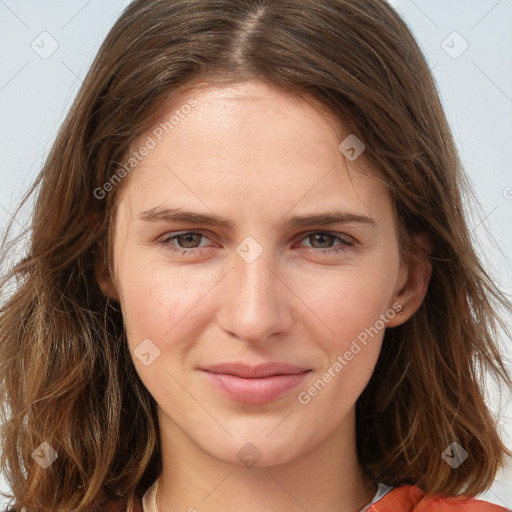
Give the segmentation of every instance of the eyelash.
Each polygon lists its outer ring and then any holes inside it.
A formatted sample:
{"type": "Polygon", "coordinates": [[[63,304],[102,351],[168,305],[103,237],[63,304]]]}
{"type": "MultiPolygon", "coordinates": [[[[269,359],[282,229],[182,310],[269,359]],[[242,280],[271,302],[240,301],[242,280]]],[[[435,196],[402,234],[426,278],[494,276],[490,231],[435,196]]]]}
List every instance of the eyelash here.
{"type": "MultiPolygon", "coordinates": [[[[171,243],[174,240],[181,236],[193,234],[194,235],[200,235],[204,237],[209,238],[207,233],[199,231],[185,231],[171,236],[167,236],[157,242],[166,248],[182,255],[194,256],[203,253],[204,249],[193,248],[187,249],[178,247],[171,243]]],[[[301,241],[318,234],[327,235],[331,236],[339,240],[341,244],[332,248],[321,249],[309,248],[309,249],[318,254],[330,255],[334,253],[341,253],[346,251],[350,248],[354,248],[354,243],[351,242],[335,233],[324,231],[314,231],[307,234],[301,240],[301,241]]]]}

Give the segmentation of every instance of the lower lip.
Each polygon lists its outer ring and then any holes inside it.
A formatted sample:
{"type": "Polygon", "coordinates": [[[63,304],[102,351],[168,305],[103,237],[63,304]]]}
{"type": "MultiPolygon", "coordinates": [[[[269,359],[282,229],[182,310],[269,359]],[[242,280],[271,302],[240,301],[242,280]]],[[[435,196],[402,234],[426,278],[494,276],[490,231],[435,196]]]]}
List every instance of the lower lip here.
{"type": "Polygon", "coordinates": [[[310,370],[308,370],[297,374],[277,375],[259,378],[246,378],[225,374],[219,374],[203,371],[210,384],[218,390],[223,395],[235,401],[247,404],[256,405],[269,403],[277,399],[301,383],[310,370]]]}

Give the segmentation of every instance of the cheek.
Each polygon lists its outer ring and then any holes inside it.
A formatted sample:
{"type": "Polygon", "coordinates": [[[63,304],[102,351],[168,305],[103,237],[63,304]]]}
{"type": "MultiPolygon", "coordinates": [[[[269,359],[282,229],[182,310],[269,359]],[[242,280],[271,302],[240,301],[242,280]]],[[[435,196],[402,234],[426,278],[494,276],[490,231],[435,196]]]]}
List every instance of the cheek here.
{"type": "Polygon", "coordinates": [[[336,405],[335,421],[339,420],[361,393],[370,378],[379,355],[386,326],[385,319],[392,319],[396,311],[388,309],[392,298],[398,265],[391,250],[389,253],[357,267],[348,267],[329,276],[317,279],[309,278],[302,281],[300,293],[314,315],[307,315],[311,318],[309,322],[312,337],[325,354],[325,364],[307,384],[303,403],[311,401],[312,407],[318,414],[331,403],[336,405]]]}
{"type": "Polygon", "coordinates": [[[215,285],[216,279],[210,275],[192,272],[188,269],[176,267],[172,268],[161,260],[139,262],[137,258],[130,259],[126,254],[126,260],[132,262],[121,268],[118,274],[120,285],[120,295],[124,319],[130,345],[132,350],[144,339],[149,338],[162,348],[190,339],[192,332],[200,327],[205,316],[206,296],[211,288],[215,285]]]}
{"type": "Polygon", "coordinates": [[[388,279],[365,279],[348,274],[327,280],[328,284],[309,294],[307,303],[315,314],[308,323],[310,336],[325,355],[324,363],[301,389],[297,399],[311,418],[321,417],[328,408],[332,412],[326,422],[333,426],[339,423],[363,391],[371,376],[379,355],[385,330],[385,325],[379,316],[385,313],[389,298],[388,279]]]}
{"type": "Polygon", "coordinates": [[[318,279],[309,278],[303,279],[299,289],[300,296],[304,298],[304,302],[317,319],[318,324],[335,346],[343,347],[367,328],[374,326],[381,314],[385,314],[393,295],[394,287],[394,273],[392,269],[387,271],[383,269],[365,266],[358,269],[347,269],[329,276],[323,276],[318,279]]]}
{"type": "Polygon", "coordinates": [[[172,396],[172,403],[181,403],[183,408],[189,406],[180,386],[175,381],[184,382],[184,369],[187,365],[189,351],[200,336],[211,316],[208,307],[208,293],[218,280],[207,273],[195,273],[177,268],[171,268],[162,261],[146,261],[137,266],[137,258],[132,258],[130,265],[119,268],[118,277],[121,284],[120,296],[129,349],[137,372],[146,387],[158,403],[167,403],[172,396]],[[144,363],[143,354],[151,354],[144,363]]]}

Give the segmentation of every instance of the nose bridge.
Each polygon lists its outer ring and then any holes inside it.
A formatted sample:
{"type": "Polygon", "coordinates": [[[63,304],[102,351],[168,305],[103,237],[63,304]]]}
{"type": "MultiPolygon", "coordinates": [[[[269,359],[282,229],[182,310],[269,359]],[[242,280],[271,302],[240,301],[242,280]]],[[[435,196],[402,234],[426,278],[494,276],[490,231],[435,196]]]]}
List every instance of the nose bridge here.
{"type": "Polygon", "coordinates": [[[248,237],[237,246],[232,256],[233,269],[230,273],[225,294],[224,309],[221,313],[221,327],[225,330],[248,342],[256,343],[264,341],[272,334],[289,329],[292,317],[289,304],[286,298],[286,291],[281,282],[275,275],[276,270],[275,259],[271,250],[265,248],[252,237],[248,237]]]}
{"type": "Polygon", "coordinates": [[[234,263],[235,267],[234,277],[239,283],[239,302],[250,304],[254,306],[266,304],[269,305],[275,298],[275,277],[270,269],[273,265],[268,250],[266,255],[261,254],[253,261],[249,262],[240,257],[235,259],[234,263]]]}

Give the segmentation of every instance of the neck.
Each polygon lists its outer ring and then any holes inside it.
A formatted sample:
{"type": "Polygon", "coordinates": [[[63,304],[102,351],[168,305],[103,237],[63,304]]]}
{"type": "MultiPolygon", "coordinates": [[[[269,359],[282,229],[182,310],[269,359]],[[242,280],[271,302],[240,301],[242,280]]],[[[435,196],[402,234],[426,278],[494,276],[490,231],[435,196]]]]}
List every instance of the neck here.
{"type": "Polygon", "coordinates": [[[240,464],[232,464],[211,456],[192,442],[163,412],[159,410],[162,462],[162,470],[158,484],[158,507],[160,512],[204,510],[210,512],[224,512],[228,510],[243,510],[247,512],[257,512],[264,510],[286,512],[306,511],[311,512],[357,512],[372,500],[377,487],[369,481],[358,463],[355,445],[355,416],[353,411],[332,435],[311,449],[288,461],[272,465],[260,466],[256,464],[251,467],[240,464]]]}

